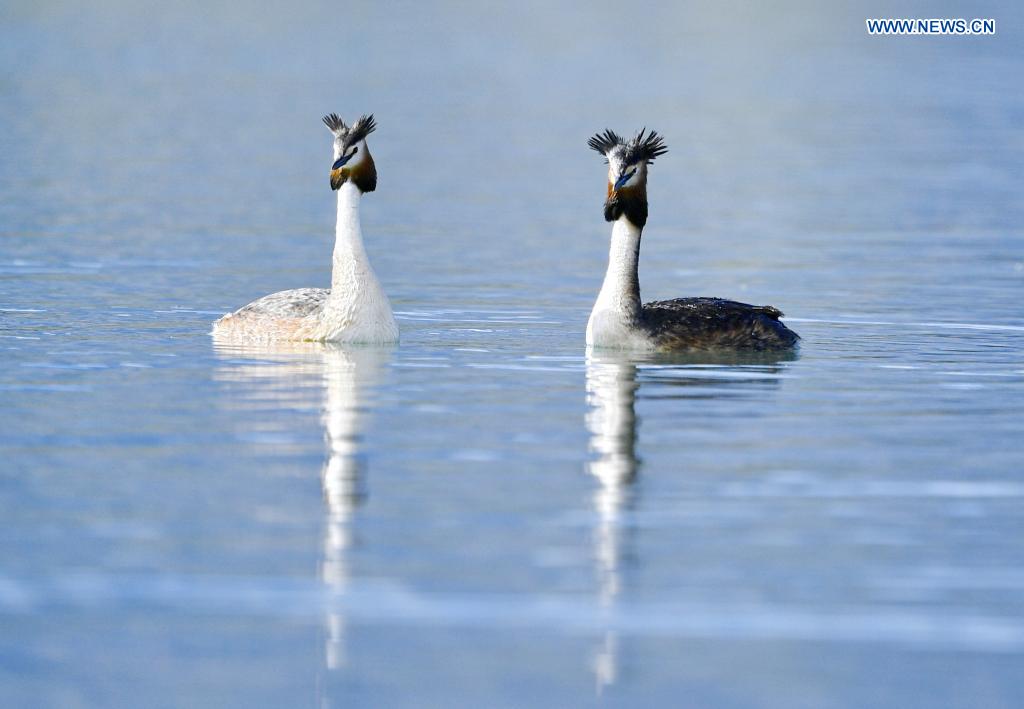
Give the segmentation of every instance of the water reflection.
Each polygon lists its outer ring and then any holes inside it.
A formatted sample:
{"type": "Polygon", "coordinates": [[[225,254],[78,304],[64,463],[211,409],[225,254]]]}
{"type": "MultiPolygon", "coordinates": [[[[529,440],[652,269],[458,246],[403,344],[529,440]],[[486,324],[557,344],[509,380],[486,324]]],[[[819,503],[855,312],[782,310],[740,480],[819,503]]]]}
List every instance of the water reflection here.
{"type": "MultiPolygon", "coordinates": [[[[637,386],[636,380],[637,366],[631,359],[616,355],[588,353],[586,365],[586,387],[589,410],[586,415],[586,425],[591,434],[590,449],[597,456],[587,464],[588,471],[600,482],[593,495],[593,504],[597,518],[594,540],[599,602],[603,610],[610,611],[622,587],[619,573],[624,524],[619,523],[623,510],[631,504],[632,486],[639,465],[635,449],[637,424],[634,405],[637,386]]],[[[617,669],[618,639],[613,631],[607,629],[595,654],[593,663],[598,693],[616,681],[617,669]]]]}
{"type": "MultiPolygon", "coordinates": [[[[591,499],[595,513],[594,558],[599,606],[610,617],[621,592],[623,559],[629,557],[631,527],[627,519],[636,502],[634,485],[640,465],[637,449],[638,418],[634,407],[640,387],[647,389],[647,398],[693,400],[751,395],[777,388],[781,379],[781,362],[796,358],[795,352],[776,355],[633,355],[618,352],[589,350],[586,359],[586,393],[588,408],[584,421],[590,434],[589,445],[592,458],[587,464],[587,470],[599,483],[591,499]]],[[[619,663],[619,641],[616,631],[609,629],[604,632],[592,660],[598,694],[617,681],[619,663]]]]}
{"type": "MultiPolygon", "coordinates": [[[[361,451],[361,439],[369,398],[380,382],[383,371],[392,354],[391,349],[302,343],[255,347],[215,343],[215,348],[222,361],[218,376],[219,380],[244,383],[247,388],[243,399],[250,410],[270,412],[285,408],[320,406],[326,446],[326,458],[321,471],[321,483],[326,511],[319,571],[320,578],[329,591],[339,594],[347,588],[350,578],[348,555],[353,543],[353,519],[360,501],[365,497],[366,463],[361,451]]],[[[339,604],[331,604],[324,620],[324,664],[330,671],[346,665],[345,630],[346,621],[339,604]]],[[[261,433],[273,432],[274,423],[269,419],[260,426],[261,433]]]]}
{"type": "MultiPolygon", "coordinates": [[[[335,348],[324,353],[324,380],[325,392],[322,419],[326,435],[327,455],[321,474],[322,486],[327,515],[324,534],[320,575],[324,584],[333,591],[342,591],[348,584],[350,575],[347,563],[347,552],[353,544],[352,521],[355,508],[364,496],[365,482],[365,461],[360,452],[360,439],[365,416],[367,394],[379,383],[383,364],[382,351],[375,349],[355,349],[345,350],[335,348]]],[[[326,617],[325,663],[328,669],[337,669],[345,664],[344,641],[344,619],[341,612],[333,609],[326,617]]]]}

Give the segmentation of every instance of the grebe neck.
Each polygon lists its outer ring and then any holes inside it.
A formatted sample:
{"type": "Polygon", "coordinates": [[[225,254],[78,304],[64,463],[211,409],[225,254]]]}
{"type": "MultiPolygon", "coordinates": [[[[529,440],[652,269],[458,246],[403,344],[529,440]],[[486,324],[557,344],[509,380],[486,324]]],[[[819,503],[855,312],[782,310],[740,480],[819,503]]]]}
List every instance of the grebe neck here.
{"type": "Polygon", "coordinates": [[[639,319],[641,308],[638,274],[638,263],[642,229],[633,224],[626,216],[621,216],[613,224],[607,271],[594,309],[611,310],[630,320],[639,319]]]}
{"type": "Polygon", "coordinates": [[[365,274],[373,274],[363,243],[359,211],[361,192],[352,182],[346,182],[337,191],[337,207],[336,240],[333,255],[332,282],[332,292],[337,292],[353,285],[353,279],[365,274]]]}
{"type": "Polygon", "coordinates": [[[642,311],[638,275],[638,263],[642,228],[635,225],[623,214],[613,222],[612,234],[607,271],[601,289],[589,318],[586,333],[586,341],[589,346],[622,348],[627,347],[646,348],[650,345],[642,331],[642,311]]]}

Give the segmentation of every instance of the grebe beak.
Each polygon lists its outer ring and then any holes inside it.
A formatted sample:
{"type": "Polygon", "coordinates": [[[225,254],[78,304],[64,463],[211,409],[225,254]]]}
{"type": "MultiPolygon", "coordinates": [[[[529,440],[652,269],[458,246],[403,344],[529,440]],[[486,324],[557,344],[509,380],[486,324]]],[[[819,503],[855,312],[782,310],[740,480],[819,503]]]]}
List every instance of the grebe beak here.
{"type": "Polygon", "coordinates": [[[627,173],[623,173],[616,181],[613,187],[613,191],[617,191],[635,175],[637,171],[635,167],[633,170],[627,173]]]}
{"type": "Polygon", "coordinates": [[[332,167],[332,171],[337,170],[344,166],[352,157],[355,153],[344,156],[341,157],[333,163],[332,167]]]}

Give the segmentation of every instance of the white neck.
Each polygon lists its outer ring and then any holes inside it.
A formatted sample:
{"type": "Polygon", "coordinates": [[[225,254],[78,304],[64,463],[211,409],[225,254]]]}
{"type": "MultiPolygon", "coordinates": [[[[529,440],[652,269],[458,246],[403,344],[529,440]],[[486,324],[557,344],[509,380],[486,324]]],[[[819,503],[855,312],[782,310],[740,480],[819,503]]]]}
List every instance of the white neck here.
{"type": "Polygon", "coordinates": [[[362,272],[366,272],[373,276],[373,272],[368,260],[363,243],[359,212],[361,192],[353,183],[347,181],[337,190],[337,207],[336,240],[333,255],[332,282],[332,295],[352,284],[352,279],[362,272]]]}
{"type": "Polygon", "coordinates": [[[638,277],[638,263],[640,243],[642,230],[623,216],[613,223],[608,266],[603,284],[591,314],[587,329],[587,344],[601,346],[623,346],[636,335],[635,330],[640,317],[641,307],[638,277]]]}
{"type": "Polygon", "coordinates": [[[363,243],[359,215],[360,189],[350,182],[346,182],[338,189],[336,237],[333,259],[331,290],[315,332],[310,339],[357,343],[385,343],[397,341],[398,331],[389,302],[369,262],[363,243]]]}

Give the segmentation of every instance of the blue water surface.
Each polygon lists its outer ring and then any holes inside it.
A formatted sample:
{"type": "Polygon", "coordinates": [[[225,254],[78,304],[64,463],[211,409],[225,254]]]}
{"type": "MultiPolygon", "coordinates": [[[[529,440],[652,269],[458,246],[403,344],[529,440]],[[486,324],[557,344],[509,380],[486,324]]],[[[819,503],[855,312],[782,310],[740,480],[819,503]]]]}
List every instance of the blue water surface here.
{"type": "MultiPolygon", "coordinates": [[[[863,19],[886,14],[854,5],[715,6],[404,3],[240,7],[232,3],[11,3],[0,12],[0,694],[2,706],[425,706],[1016,707],[1024,703],[1024,166],[1021,11],[1011,2],[978,12],[997,21],[995,37],[868,37],[863,19]],[[602,220],[605,168],[585,139],[606,126],[626,133],[647,125],[664,133],[671,151],[652,167],[641,276],[645,298],[715,295],[780,307],[804,340],[798,357],[686,359],[584,352],[583,330],[606,263],[609,227],[602,220]],[[362,209],[367,248],[398,315],[403,341],[396,348],[218,346],[207,334],[215,317],[276,289],[328,285],[333,226],[330,138],[318,118],[335,110],[348,118],[374,111],[380,127],[370,141],[381,181],[362,209]]],[[[912,4],[895,16],[936,17],[935,8],[912,4]]]]}

